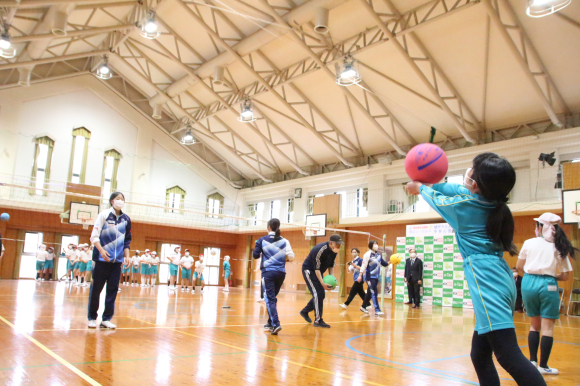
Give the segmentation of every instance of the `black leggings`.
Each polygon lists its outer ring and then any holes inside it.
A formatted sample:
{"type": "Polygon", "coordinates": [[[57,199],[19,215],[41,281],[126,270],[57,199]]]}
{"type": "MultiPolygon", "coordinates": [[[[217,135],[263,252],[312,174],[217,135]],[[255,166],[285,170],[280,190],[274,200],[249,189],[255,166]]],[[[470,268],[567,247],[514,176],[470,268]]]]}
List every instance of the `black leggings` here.
{"type": "Polygon", "coordinates": [[[491,355],[495,354],[498,362],[514,379],[518,385],[533,386],[545,386],[546,384],[541,374],[523,354],[518,345],[514,328],[492,331],[483,335],[479,335],[475,330],[472,340],[471,359],[477,374],[481,386],[500,386],[500,380],[491,355]]]}
{"type": "Polygon", "coordinates": [[[352,287],[351,288],[348,298],[344,304],[348,306],[356,296],[357,295],[361,296],[360,297],[363,301],[363,306],[366,304],[364,303],[365,297],[365,293],[363,285],[363,282],[359,282],[355,280],[352,287]]]}

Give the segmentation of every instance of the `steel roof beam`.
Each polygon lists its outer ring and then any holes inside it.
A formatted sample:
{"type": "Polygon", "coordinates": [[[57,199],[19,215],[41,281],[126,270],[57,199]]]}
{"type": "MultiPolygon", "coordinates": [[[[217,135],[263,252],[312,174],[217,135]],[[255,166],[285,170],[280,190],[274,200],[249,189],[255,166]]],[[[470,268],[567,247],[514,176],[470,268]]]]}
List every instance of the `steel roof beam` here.
{"type": "Polygon", "coordinates": [[[556,113],[553,98],[560,106],[562,112],[566,113],[570,112],[568,108],[534,46],[524,29],[516,14],[508,1],[502,0],[509,17],[514,24],[509,25],[510,30],[516,31],[519,36],[519,40],[522,47],[518,48],[516,42],[508,30],[508,26],[502,20],[499,9],[496,9],[490,0],[482,0],[490,17],[510,50],[515,57],[523,72],[535,92],[538,96],[543,107],[554,124],[559,126],[563,125],[556,113]],[[530,66],[530,58],[534,60],[540,68],[540,72],[534,72],[530,66]],[[546,85],[544,89],[540,84],[537,77],[544,78],[546,85]]]}

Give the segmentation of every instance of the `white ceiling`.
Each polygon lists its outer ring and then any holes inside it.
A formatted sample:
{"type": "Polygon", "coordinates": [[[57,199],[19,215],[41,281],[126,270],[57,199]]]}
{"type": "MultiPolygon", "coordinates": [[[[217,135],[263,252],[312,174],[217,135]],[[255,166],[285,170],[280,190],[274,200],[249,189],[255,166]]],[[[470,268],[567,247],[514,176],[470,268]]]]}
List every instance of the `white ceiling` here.
{"type": "MultiPolygon", "coordinates": [[[[127,85],[141,93],[141,97],[132,96],[141,109],[150,114],[146,98],[164,104],[160,126],[182,137],[184,122],[193,123],[194,134],[201,143],[190,147],[198,154],[209,151],[215,164],[222,164],[218,171],[232,179],[267,179],[272,175],[301,171],[305,174],[329,171],[320,165],[337,163],[343,167],[369,162],[366,157],[399,149],[401,153],[415,143],[428,142],[431,125],[438,130],[434,141],[463,146],[465,134],[481,143],[490,140],[490,131],[527,122],[548,121],[550,109],[558,116],[551,121],[565,123],[567,116],[580,111],[580,1],[575,1],[560,13],[535,20],[525,14],[526,0],[499,0],[500,17],[521,53],[523,37],[529,66],[522,66],[500,29],[489,16],[485,0],[374,0],[371,4],[397,38],[381,43],[369,44],[371,40],[384,39],[372,14],[360,0],[311,0],[306,2],[289,0],[165,0],[146,4],[156,11],[162,33],[155,41],[141,37],[138,28],[122,28],[118,31],[92,35],[46,39],[47,48],[39,58],[54,58],[55,64],[39,64],[33,71],[32,81],[90,70],[101,61],[99,57],[62,60],[60,56],[110,49],[109,62],[118,78],[107,81],[127,96],[127,85]],[[358,61],[365,86],[349,86],[350,101],[326,71],[312,66],[311,49],[334,72],[333,58],[339,61],[351,46],[358,61]],[[218,95],[226,99],[239,113],[239,101],[245,92],[253,99],[259,119],[253,125],[236,121],[237,114],[223,107],[219,112],[202,112],[206,106],[216,106],[218,95]],[[330,9],[329,34],[316,35],[312,29],[316,5],[330,9]],[[257,92],[248,86],[256,83],[258,75],[273,85],[273,77],[280,72],[295,79],[269,91],[257,92]],[[212,86],[213,64],[219,62],[225,64],[228,86],[212,86]],[[538,86],[548,95],[546,85],[552,81],[547,103],[543,103],[538,86]],[[281,17],[291,12],[284,25],[272,16],[274,8],[281,17]],[[225,52],[224,42],[241,54],[241,59],[225,52]],[[424,55],[417,44],[423,44],[431,60],[417,60],[424,55]],[[189,79],[189,85],[174,93],[182,78],[189,79]],[[544,74],[533,53],[534,48],[548,72],[544,74]],[[301,44],[292,35],[303,31],[307,36],[301,44]],[[410,61],[398,47],[399,43],[407,49],[410,61]],[[440,97],[444,97],[448,111],[442,110],[440,97]],[[510,18],[508,4],[515,12],[517,19],[510,18]],[[431,66],[438,68],[435,84],[431,66]],[[362,38],[353,45],[356,35],[365,35],[366,41],[362,38]],[[406,11],[419,10],[409,18],[406,11]],[[432,94],[436,84],[439,96],[432,94]],[[192,79],[199,76],[205,84],[192,79]],[[413,27],[408,32],[404,22],[413,27]],[[461,110],[456,100],[463,100],[461,110]],[[461,113],[468,122],[462,124],[461,113]],[[305,68],[295,65],[303,61],[305,68]]],[[[68,31],[132,24],[140,19],[136,11],[143,8],[135,2],[112,2],[83,0],[71,7],[68,31]]],[[[23,0],[13,16],[10,33],[13,38],[42,34],[42,19],[46,25],[49,7],[38,7],[23,0]]],[[[1,66],[31,59],[23,57],[29,43],[17,43],[19,58],[0,61],[0,80],[9,88],[16,83],[18,74],[15,69],[1,66]]],[[[9,17],[10,8],[3,8],[4,21],[9,17]]]]}

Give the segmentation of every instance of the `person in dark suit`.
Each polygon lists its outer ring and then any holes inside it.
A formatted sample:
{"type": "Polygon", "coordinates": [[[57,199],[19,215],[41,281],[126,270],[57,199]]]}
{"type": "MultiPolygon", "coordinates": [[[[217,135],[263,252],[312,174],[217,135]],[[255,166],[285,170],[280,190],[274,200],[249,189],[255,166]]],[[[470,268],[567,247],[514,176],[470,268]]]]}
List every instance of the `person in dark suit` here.
{"type": "Polygon", "coordinates": [[[406,260],[404,276],[405,276],[405,282],[407,283],[409,298],[409,302],[406,304],[414,304],[413,308],[420,308],[420,287],[422,283],[423,273],[423,263],[417,256],[416,250],[412,249],[409,252],[410,258],[406,260]]]}

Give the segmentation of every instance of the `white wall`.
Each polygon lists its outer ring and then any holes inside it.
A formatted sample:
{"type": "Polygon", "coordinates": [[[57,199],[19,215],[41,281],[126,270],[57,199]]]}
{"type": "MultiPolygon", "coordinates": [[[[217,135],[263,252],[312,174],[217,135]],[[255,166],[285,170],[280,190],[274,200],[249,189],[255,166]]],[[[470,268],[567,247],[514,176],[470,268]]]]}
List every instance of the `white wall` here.
{"type": "Polygon", "coordinates": [[[114,147],[124,155],[120,165],[118,189],[151,195],[151,187],[163,186],[163,197],[165,193],[164,182],[156,183],[156,179],[168,173],[151,173],[154,141],[164,148],[174,161],[182,165],[176,169],[184,176],[176,179],[190,181],[191,187],[185,189],[200,198],[203,190],[203,203],[207,191],[217,190],[226,197],[226,206],[240,205],[239,191],[210,169],[193,153],[184,147],[153,120],[131,106],[111,88],[91,75],[78,75],[70,78],[36,84],[29,87],[16,87],[0,91],[0,173],[29,177],[32,171],[35,136],[48,134],[56,140],[52,166],[51,179],[65,182],[68,174],[72,141],[71,131],[74,127],[85,126],[92,134],[89,146],[86,184],[97,185],[101,183],[104,150],[114,147]]]}
{"type": "Polygon", "coordinates": [[[85,89],[74,92],[28,101],[22,104],[20,115],[19,136],[14,175],[29,176],[33,167],[34,137],[49,134],[55,141],[51,171],[51,179],[58,181],[67,181],[71,153],[72,139],[72,129],[83,126],[91,132],[89,144],[85,185],[101,186],[104,152],[114,147],[124,155],[120,163],[118,178],[118,190],[131,190],[133,162],[136,144],[137,128],[89,90],[85,89]]]}
{"type": "Polygon", "coordinates": [[[215,188],[202,179],[193,171],[186,166],[182,164],[170,153],[155,141],[152,142],[152,153],[149,190],[150,194],[157,196],[165,196],[167,187],[168,188],[178,185],[187,192],[185,199],[189,203],[193,202],[205,205],[208,193],[215,188]]]}

